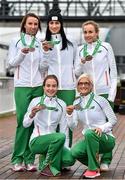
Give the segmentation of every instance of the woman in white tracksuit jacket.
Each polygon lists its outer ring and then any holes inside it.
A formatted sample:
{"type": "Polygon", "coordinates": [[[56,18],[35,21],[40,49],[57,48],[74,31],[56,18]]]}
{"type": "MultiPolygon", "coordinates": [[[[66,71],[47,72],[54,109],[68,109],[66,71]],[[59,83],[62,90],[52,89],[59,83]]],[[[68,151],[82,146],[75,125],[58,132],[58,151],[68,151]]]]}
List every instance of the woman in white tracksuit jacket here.
{"type": "Polygon", "coordinates": [[[79,76],[83,73],[85,73],[90,74],[93,79],[94,87],[94,91],[95,93],[100,95],[104,94],[108,94],[108,97],[107,97],[109,101],[114,102],[115,97],[116,93],[117,81],[117,71],[115,59],[114,54],[112,48],[110,44],[106,42],[99,41],[98,37],[99,35],[99,29],[98,24],[92,21],[88,21],[83,24],[83,29],[84,37],[86,41],[86,43],[85,43],[79,47],[78,54],[79,52],[79,58],[80,62],[78,66],[77,65],[76,75],[79,76]],[[89,55],[92,57],[90,59],[88,58],[89,59],[85,58],[89,55]],[[93,55],[94,50],[96,53],[93,55]]]}
{"type": "Polygon", "coordinates": [[[117,120],[115,115],[109,103],[104,97],[100,96],[97,95],[93,93],[93,84],[92,80],[88,74],[82,74],[78,79],[77,87],[78,91],[81,95],[74,101],[73,106],[68,106],[67,109],[68,114],[67,117],[69,127],[73,130],[77,125],[79,121],[83,127],[82,133],[83,135],[83,139],[79,140],[71,149],[71,150],[73,157],[80,161],[82,163],[89,167],[83,175],[84,177],[89,178],[93,178],[99,176],[100,176],[100,170],[99,154],[107,153],[113,150],[113,149],[115,145],[115,138],[112,133],[112,129],[115,124],[116,124],[117,120]]]}
{"type": "Polygon", "coordinates": [[[64,147],[65,140],[65,136],[67,129],[67,122],[65,117],[66,115],[66,106],[65,102],[60,99],[58,99],[56,95],[58,87],[58,80],[56,76],[54,75],[48,75],[44,80],[43,84],[44,94],[42,97],[38,97],[33,99],[30,104],[27,112],[25,115],[23,122],[24,127],[26,128],[32,125],[32,122],[34,122],[34,127],[33,132],[30,139],[30,147],[31,151],[35,154],[41,154],[40,159],[39,166],[39,170],[40,170],[42,175],[51,176],[55,176],[59,174],[60,174],[62,166],[64,167],[69,166],[74,164],[74,160],[69,150],[65,148],[64,147]],[[56,131],[58,123],[60,126],[60,131],[58,134],[56,131]]]}
{"type": "MultiPolygon", "coordinates": [[[[54,74],[58,77],[59,83],[59,89],[57,95],[59,98],[65,101],[67,105],[68,105],[72,104],[75,98],[75,88],[76,84],[75,69],[77,63],[76,58],[77,50],[77,46],[75,42],[72,42],[68,40],[65,34],[63,26],[63,21],[62,17],[60,13],[61,10],[57,7],[59,6],[54,5],[53,9],[50,10],[48,17],[46,35],[44,43],[43,41],[44,50],[50,43],[53,47],[47,52],[48,56],[48,60],[46,60],[47,70],[48,74],[54,74]]],[[[70,137],[69,135],[70,140],[69,145],[71,148],[72,142],[72,136],[71,131],[69,131],[70,137]]]]}
{"type": "Polygon", "coordinates": [[[41,24],[40,20],[35,14],[31,13],[28,13],[23,19],[21,24],[21,28],[20,37],[18,38],[14,38],[11,43],[9,48],[8,61],[10,67],[15,67],[14,80],[15,93],[14,91],[16,105],[17,125],[14,149],[11,161],[13,165],[13,170],[16,171],[22,171],[25,169],[31,171],[35,170],[36,169],[33,164],[34,162],[34,158],[36,158],[32,154],[28,146],[29,139],[32,132],[32,130],[33,126],[29,128],[25,129],[22,124],[24,116],[27,110],[29,104],[34,97],[37,97],[42,95],[42,84],[43,78],[40,71],[40,65],[42,58],[41,44],[37,39],[35,36],[39,29],[40,31],[41,29],[41,24]],[[25,166],[22,165],[23,161],[25,165],[25,166]]]}
{"type": "MultiPolygon", "coordinates": [[[[94,85],[93,90],[94,88],[94,93],[98,95],[101,95],[107,99],[112,107],[113,109],[116,94],[117,86],[117,71],[115,59],[114,54],[112,48],[110,44],[106,42],[102,42],[99,38],[99,27],[97,23],[93,21],[88,21],[82,24],[84,25],[82,26],[83,30],[84,38],[86,42],[83,45],[79,47],[78,52],[79,64],[76,69],[76,75],[79,76],[83,73],[87,73],[88,74],[92,77],[94,85]]],[[[107,153],[109,154],[104,154],[102,157],[102,170],[108,170],[108,165],[109,165],[112,158],[112,153],[107,153]]]]}

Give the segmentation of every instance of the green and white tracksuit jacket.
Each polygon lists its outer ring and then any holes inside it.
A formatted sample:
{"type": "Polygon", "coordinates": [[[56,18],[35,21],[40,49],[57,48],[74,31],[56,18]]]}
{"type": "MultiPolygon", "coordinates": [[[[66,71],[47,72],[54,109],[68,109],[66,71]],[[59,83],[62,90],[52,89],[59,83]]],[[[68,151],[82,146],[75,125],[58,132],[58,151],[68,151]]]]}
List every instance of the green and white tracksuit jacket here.
{"type": "Polygon", "coordinates": [[[40,103],[41,97],[34,98],[31,102],[29,106],[28,110],[24,117],[23,124],[24,127],[29,127],[34,121],[34,129],[32,134],[30,140],[31,141],[35,138],[39,136],[45,135],[53,133],[57,132],[56,131],[57,125],[60,124],[60,132],[66,134],[67,128],[68,127],[67,122],[65,117],[66,115],[66,106],[65,102],[60,99],[56,97],[50,97],[46,96],[44,100],[44,104],[48,107],[54,107],[57,109],[55,110],[49,110],[45,108],[46,109],[40,110],[40,111],[36,113],[35,117],[31,118],[29,116],[33,107],[40,103]]]}
{"type": "MultiPolygon", "coordinates": [[[[112,133],[112,129],[115,124],[116,124],[117,120],[115,115],[110,105],[107,100],[103,97],[102,96],[94,95],[94,98],[91,98],[93,94],[91,93],[86,96],[82,97],[81,96],[74,102],[74,106],[78,108],[71,114],[73,115],[67,115],[68,124],[70,128],[74,129],[77,125],[79,120],[84,127],[82,131],[83,137],[83,138],[78,141],[71,149],[72,154],[74,158],[79,160],[82,163],[87,166],[88,166],[88,170],[92,170],[93,171],[97,170],[100,166],[100,162],[99,157],[100,154],[106,154],[110,153],[113,149],[115,145],[115,138],[112,133]],[[97,128],[101,128],[102,132],[102,133],[98,134],[95,130],[97,128]],[[92,101],[89,100],[91,99],[92,101]]],[[[101,156],[101,160],[102,162],[102,158],[101,156]]]]}
{"type": "MultiPolygon", "coordinates": [[[[89,105],[91,106],[86,109],[80,110],[74,110],[72,114],[73,115],[67,115],[67,119],[69,127],[72,129],[74,129],[77,125],[79,120],[82,124],[83,124],[84,128],[82,132],[83,136],[87,129],[101,128],[103,132],[112,136],[113,136],[112,131],[113,126],[116,124],[117,120],[115,115],[109,103],[104,97],[96,95],[95,94],[91,104],[89,105]]],[[[80,106],[80,107],[84,108],[88,101],[91,93],[86,96],[83,97],[81,96],[77,99],[74,101],[74,105],[80,106]]]]}
{"type": "MultiPolygon", "coordinates": [[[[94,85],[94,93],[95,93],[99,95],[104,94],[108,94],[108,100],[114,102],[115,97],[116,93],[117,85],[117,71],[115,59],[114,54],[112,48],[110,44],[106,42],[101,42],[101,46],[100,46],[98,51],[93,57],[91,61],[86,61],[86,63],[84,64],[80,62],[81,61],[81,57],[83,57],[83,49],[84,45],[80,46],[78,49],[78,53],[77,53],[79,61],[79,64],[77,67],[75,72],[77,76],[79,76],[83,73],[85,73],[90,74],[93,79],[94,85]]],[[[92,55],[92,53],[94,50],[97,42],[93,42],[92,44],[87,44],[87,50],[88,54],[92,55]]]]}
{"type": "Polygon", "coordinates": [[[49,165],[49,167],[54,176],[61,172],[62,165],[64,167],[70,166],[74,164],[75,160],[72,156],[71,152],[66,148],[66,146],[68,147],[66,143],[65,135],[67,130],[67,122],[65,118],[66,114],[66,105],[63,100],[56,98],[58,97],[49,97],[45,96],[44,101],[44,105],[46,108],[41,110],[32,118],[29,117],[32,108],[37,105],[41,101],[40,97],[33,99],[29,106],[28,110],[24,118],[23,124],[26,129],[34,122],[34,127],[33,132],[30,139],[30,145],[31,151],[35,154],[41,154],[39,161],[39,170],[42,171],[49,165]],[[60,132],[58,133],[56,132],[57,126],[59,123],[60,125],[60,132]],[[64,148],[64,144],[65,142],[65,146],[64,148]]]}
{"type": "MultiPolygon", "coordinates": [[[[45,61],[41,65],[43,68],[44,71],[45,67],[47,68],[48,74],[52,74],[56,75],[59,81],[59,90],[74,90],[76,86],[75,68],[77,65],[77,58],[76,60],[77,49],[76,42],[75,44],[74,42],[72,47],[69,43],[67,48],[63,50],[61,50],[62,46],[62,39],[59,33],[56,35],[57,37],[59,41],[60,39],[60,43],[55,45],[54,46],[52,49],[45,53],[43,53],[47,56],[48,54],[48,58],[45,57],[44,59],[45,61]]],[[[54,35],[52,35],[52,40],[54,40],[55,39],[55,35],[54,35]]]]}
{"type": "MultiPolygon", "coordinates": [[[[42,72],[41,74],[40,68],[40,65],[43,58],[42,47],[40,42],[36,39],[35,38],[35,43],[34,45],[35,51],[31,52],[27,53],[29,54],[25,54],[20,50],[24,47],[22,43],[20,38],[16,38],[12,40],[10,45],[8,57],[8,63],[9,67],[13,67],[15,68],[14,79],[14,86],[17,87],[34,87],[41,86],[43,81],[44,76],[42,72]]],[[[31,42],[31,36],[27,35],[25,35],[26,42],[31,42]]]]}

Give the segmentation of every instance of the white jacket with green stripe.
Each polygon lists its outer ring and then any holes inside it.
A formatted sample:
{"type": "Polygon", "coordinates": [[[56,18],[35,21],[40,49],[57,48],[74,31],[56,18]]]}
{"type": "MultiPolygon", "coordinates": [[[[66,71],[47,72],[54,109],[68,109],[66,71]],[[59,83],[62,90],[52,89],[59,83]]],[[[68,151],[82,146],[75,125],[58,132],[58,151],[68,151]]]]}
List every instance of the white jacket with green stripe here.
{"type": "MultiPolygon", "coordinates": [[[[99,94],[108,94],[108,100],[113,101],[114,101],[116,95],[117,79],[117,71],[115,59],[114,54],[112,48],[110,44],[106,42],[102,42],[97,53],[98,54],[95,54],[91,61],[88,61],[84,64],[79,61],[81,61],[81,57],[83,57],[83,49],[84,45],[80,46],[78,49],[78,54],[79,64],[76,68],[76,70],[75,72],[77,76],[79,76],[83,73],[85,73],[90,74],[93,79],[94,85],[94,93],[99,94]]],[[[91,44],[87,44],[87,51],[91,56],[94,49],[96,45],[96,42],[95,42],[91,44]]]]}
{"type": "MultiPolygon", "coordinates": [[[[55,110],[50,110],[46,108],[41,110],[38,112],[36,114],[33,118],[30,118],[29,115],[31,114],[32,108],[40,103],[41,99],[41,97],[34,98],[31,102],[28,108],[27,112],[24,117],[23,124],[23,125],[25,128],[29,127],[34,121],[34,127],[33,132],[31,136],[30,141],[35,138],[40,136],[49,134],[54,133],[55,133],[57,128],[58,124],[60,125],[60,132],[67,134],[68,127],[66,119],[66,105],[64,101],[56,97],[50,97],[46,96],[44,100],[44,104],[48,107],[54,107],[57,109],[55,110]]],[[[64,144],[68,145],[68,140],[69,142],[68,136],[66,135],[66,143],[64,144]]]]}
{"type": "Polygon", "coordinates": [[[76,86],[76,80],[75,71],[75,67],[77,67],[77,62],[78,62],[76,57],[77,53],[77,46],[75,42],[71,43],[73,44],[73,46],[70,44],[69,43],[67,48],[63,50],[61,50],[62,44],[62,40],[61,35],[60,37],[58,33],[58,39],[60,39],[60,43],[55,45],[54,45],[53,49],[46,52],[46,55],[48,55],[48,58],[44,58],[45,62],[41,64],[41,69],[43,66],[43,70],[44,70],[46,66],[48,74],[52,74],[56,75],[59,81],[59,90],[74,90],[76,86]]]}
{"type": "MultiPolygon", "coordinates": [[[[36,39],[35,40],[35,51],[31,52],[27,53],[29,54],[25,54],[20,50],[24,47],[21,41],[20,37],[18,38],[14,38],[11,42],[9,47],[8,60],[9,67],[13,67],[15,68],[14,77],[14,86],[17,87],[34,87],[41,86],[44,78],[44,73],[41,73],[40,66],[41,62],[43,58],[42,47],[40,42],[36,39]]],[[[31,36],[27,35],[25,37],[27,43],[28,41],[30,45],[31,40],[31,36]]]]}
{"type": "MultiPolygon", "coordinates": [[[[72,130],[77,126],[79,121],[83,124],[83,129],[82,133],[84,134],[87,129],[90,129],[101,128],[103,133],[109,134],[109,135],[113,136],[112,131],[114,125],[116,124],[117,120],[117,119],[108,101],[103,97],[98,95],[94,95],[94,97],[89,107],[86,109],[81,110],[80,108],[73,111],[74,112],[70,115],[67,115],[67,119],[68,125],[72,130]]],[[[78,107],[84,108],[88,101],[90,97],[90,94],[86,95],[88,96],[81,96],[75,100],[73,105],[77,106],[78,107]]]]}

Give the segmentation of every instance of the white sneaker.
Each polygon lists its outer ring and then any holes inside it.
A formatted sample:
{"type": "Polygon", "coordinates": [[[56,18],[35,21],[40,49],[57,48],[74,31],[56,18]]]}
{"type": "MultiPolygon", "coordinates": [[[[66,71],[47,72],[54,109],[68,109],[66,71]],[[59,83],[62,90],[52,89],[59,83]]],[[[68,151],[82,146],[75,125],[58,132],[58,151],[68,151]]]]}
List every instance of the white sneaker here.
{"type": "Polygon", "coordinates": [[[12,168],[11,169],[16,172],[23,172],[25,169],[22,165],[21,163],[17,164],[14,164],[12,168]]]}
{"type": "Polygon", "coordinates": [[[28,171],[32,172],[37,171],[37,169],[35,165],[33,164],[27,164],[26,166],[25,164],[25,169],[28,171]]]}
{"type": "Polygon", "coordinates": [[[109,165],[104,163],[103,162],[100,166],[100,171],[105,172],[109,171],[109,165]]]}

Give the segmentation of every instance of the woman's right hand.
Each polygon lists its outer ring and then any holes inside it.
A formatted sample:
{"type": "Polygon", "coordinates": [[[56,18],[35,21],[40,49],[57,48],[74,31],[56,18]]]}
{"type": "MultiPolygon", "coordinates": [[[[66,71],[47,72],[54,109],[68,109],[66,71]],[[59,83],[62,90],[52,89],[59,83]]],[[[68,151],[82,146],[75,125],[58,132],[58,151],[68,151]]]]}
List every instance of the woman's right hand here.
{"type": "Polygon", "coordinates": [[[67,114],[71,115],[74,109],[74,106],[72,105],[70,105],[66,107],[67,114]]]}
{"type": "Polygon", "coordinates": [[[53,45],[51,44],[47,41],[43,41],[42,44],[42,49],[43,47],[44,51],[48,51],[48,50],[53,48],[53,45]]]}
{"type": "Polygon", "coordinates": [[[23,52],[25,54],[29,53],[30,49],[29,51],[29,48],[24,48],[20,50],[22,51],[20,52],[23,52]]]}
{"type": "Polygon", "coordinates": [[[43,109],[45,109],[45,107],[41,105],[36,105],[38,106],[33,107],[30,115],[28,116],[31,118],[33,118],[36,114],[37,112],[43,109]]]}
{"type": "Polygon", "coordinates": [[[83,64],[87,63],[86,62],[85,58],[81,58],[81,63],[83,64]]]}

